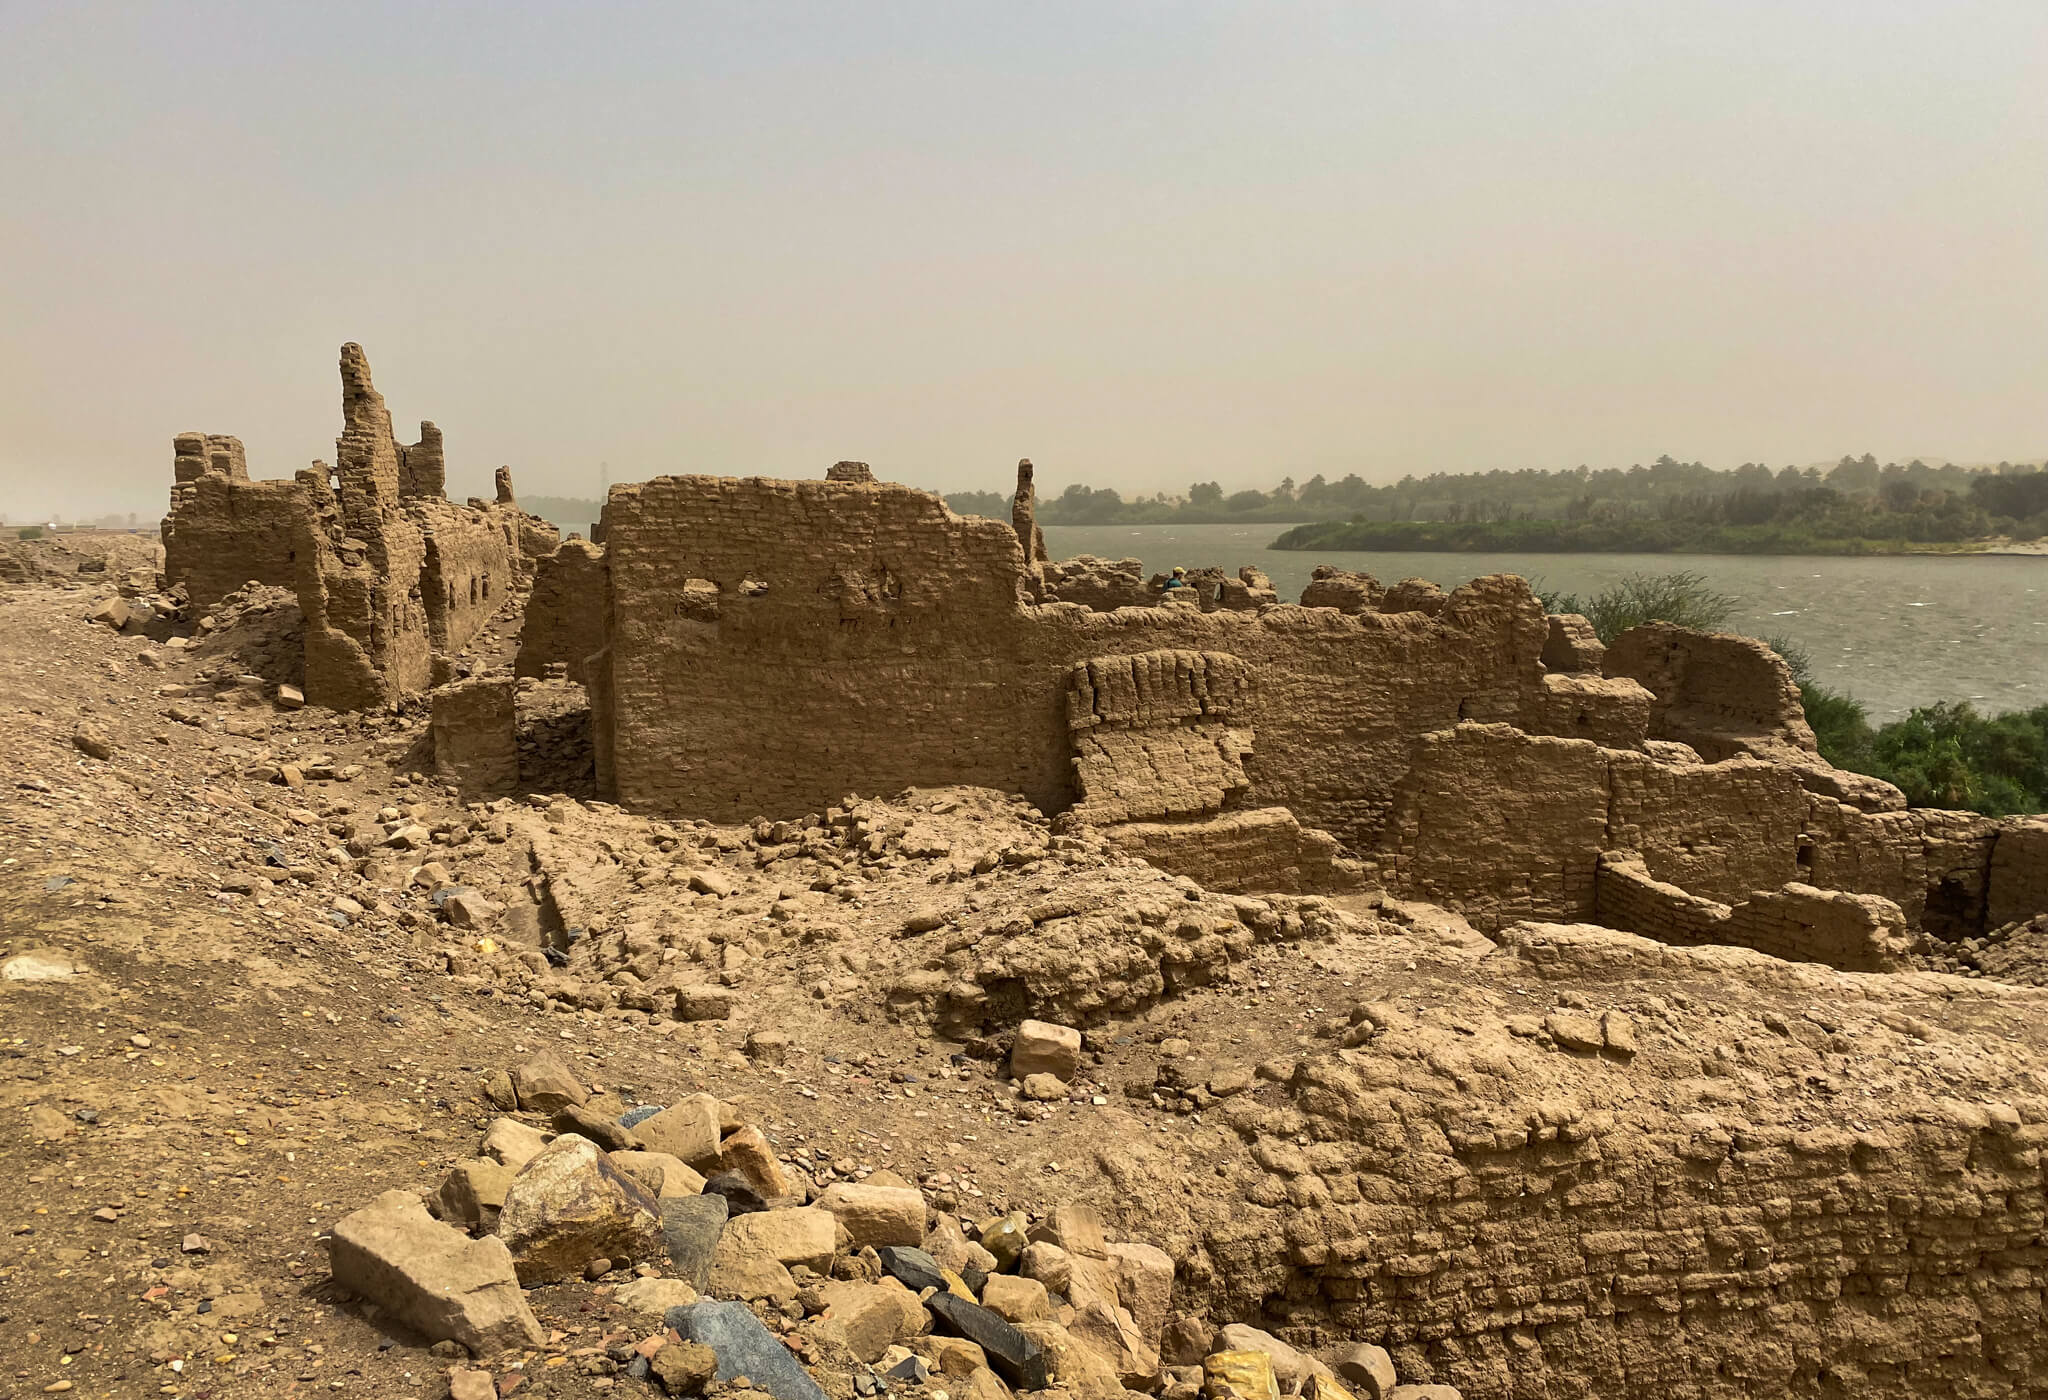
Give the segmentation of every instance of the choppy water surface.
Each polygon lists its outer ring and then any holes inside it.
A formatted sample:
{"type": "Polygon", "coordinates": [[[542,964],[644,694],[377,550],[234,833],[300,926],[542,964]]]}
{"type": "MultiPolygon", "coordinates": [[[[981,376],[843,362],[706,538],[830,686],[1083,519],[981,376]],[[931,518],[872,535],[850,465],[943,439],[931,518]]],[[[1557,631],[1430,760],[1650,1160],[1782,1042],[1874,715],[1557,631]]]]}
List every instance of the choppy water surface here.
{"type": "Polygon", "coordinates": [[[1373,574],[1384,582],[1420,576],[1447,588],[1484,573],[1513,572],[1565,591],[1593,594],[1629,572],[1696,571],[1740,602],[1731,630],[1786,638],[1811,654],[1817,679],[1862,699],[1878,722],[1900,717],[1911,707],[1946,699],[1968,698],[1988,713],[2048,704],[2048,558],[1995,556],[1866,557],[1275,551],[1265,547],[1281,528],[1265,524],[1263,525],[1044,527],[1049,550],[1056,559],[1087,553],[1110,558],[1139,557],[1149,572],[1182,566],[1254,564],[1269,574],[1283,599],[1297,599],[1316,564],[1328,563],[1373,574]]]}

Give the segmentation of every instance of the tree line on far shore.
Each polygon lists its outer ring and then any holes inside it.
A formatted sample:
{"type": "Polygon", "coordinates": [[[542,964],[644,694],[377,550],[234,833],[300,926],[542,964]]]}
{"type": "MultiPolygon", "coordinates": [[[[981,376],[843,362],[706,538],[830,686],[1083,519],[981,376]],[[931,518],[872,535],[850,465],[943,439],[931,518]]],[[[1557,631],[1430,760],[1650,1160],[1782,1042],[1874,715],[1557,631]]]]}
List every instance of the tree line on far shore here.
{"type": "MultiPolygon", "coordinates": [[[[1124,497],[1114,489],[1075,484],[1038,502],[1038,521],[1045,525],[1177,523],[1307,522],[1281,536],[1277,547],[1307,549],[1514,549],[1554,551],[1861,552],[1873,549],[1950,547],[1991,538],[2038,539],[2048,535],[2048,470],[2031,463],[1975,467],[1914,461],[1882,464],[1866,454],[1844,457],[1831,468],[1768,467],[1757,462],[1722,471],[1665,457],[1627,468],[1436,473],[1373,486],[1354,474],[1332,481],[1319,474],[1300,484],[1288,477],[1271,489],[1225,493],[1217,482],[1193,483],[1185,493],[1124,497]]],[[[946,499],[956,512],[1007,518],[1011,499],[998,491],[951,492],[946,499]]]]}

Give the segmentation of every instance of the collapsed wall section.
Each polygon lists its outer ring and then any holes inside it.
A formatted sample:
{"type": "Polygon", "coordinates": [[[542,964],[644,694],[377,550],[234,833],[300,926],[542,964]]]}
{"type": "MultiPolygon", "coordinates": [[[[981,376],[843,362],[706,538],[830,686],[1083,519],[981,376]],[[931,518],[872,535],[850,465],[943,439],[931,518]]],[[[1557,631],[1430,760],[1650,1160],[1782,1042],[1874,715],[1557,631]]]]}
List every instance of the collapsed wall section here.
{"type": "Polygon", "coordinates": [[[161,526],[166,584],[183,588],[193,613],[205,613],[231,593],[252,582],[290,588],[297,578],[295,523],[308,507],[297,480],[249,480],[242,443],[233,437],[187,433],[175,438],[175,479],[170,508],[161,526]]]}
{"type": "Polygon", "coordinates": [[[585,682],[587,660],[603,649],[606,582],[604,547],[582,540],[569,540],[534,561],[533,578],[524,613],[514,671],[518,677],[544,677],[551,665],[562,664],[567,680],[585,682]]]}

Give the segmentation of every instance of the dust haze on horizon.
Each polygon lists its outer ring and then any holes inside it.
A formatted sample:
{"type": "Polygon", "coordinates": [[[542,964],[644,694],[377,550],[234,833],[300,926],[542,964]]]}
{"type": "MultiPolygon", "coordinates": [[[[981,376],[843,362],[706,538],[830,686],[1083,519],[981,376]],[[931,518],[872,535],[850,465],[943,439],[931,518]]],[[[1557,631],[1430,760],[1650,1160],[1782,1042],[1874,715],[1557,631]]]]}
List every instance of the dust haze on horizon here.
{"type": "Polygon", "coordinates": [[[1018,456],[1035,459],[1042,492],[1075,480],[1135,493],[1306,478],[1689,460],[1807,464],[1850,452],[1980,462],[2048,453],[2048,7],[2038,2],[1689,4],[1569,0],[1388,6],[1008,3],[357,6],[101,4],[13,0],[0,21],[0,508],[11,520],[163,509],[178,430],[242,436],[254,475],[281,476],[334,451],[340,343],[363,343],[404,441],[429,417],[447,433],[451,495],[487,494],[493,467],[510,463],[522,495],[594,496],[603,462],[614,482],[684,471],[817,477],[836,458],[869,460],[884,477],[945,490],[1006,489],[1018,456]]]}

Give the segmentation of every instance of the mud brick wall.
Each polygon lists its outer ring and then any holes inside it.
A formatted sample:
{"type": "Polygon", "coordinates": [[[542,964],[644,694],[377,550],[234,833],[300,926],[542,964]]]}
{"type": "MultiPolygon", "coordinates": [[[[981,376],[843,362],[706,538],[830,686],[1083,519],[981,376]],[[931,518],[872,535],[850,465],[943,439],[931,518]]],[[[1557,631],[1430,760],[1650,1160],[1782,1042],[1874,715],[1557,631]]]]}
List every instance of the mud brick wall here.
{"type": "Polygon", "coordinates": [[[1847,972],[1894,971],[1913,948],[1900,907],[1881,896],[1826,890],[1795,882],[1776,891],[1760,892],[1733,906],[1717,941],[1751,949],[1790,961],[1822,963],[1847,972]]]}
{"type": "Polygon", "coordinates": [[[1655,622],[1625,631],[1605,653],[1602,664],[1606,676],[1634,678],[1653,693],[1650,736],[1688,743],[1710,761],[1741,754],[1790,758],[1817,753],[1816,741],[1806,721],[1797,684],[1785,662],[1760,640],[1732,635],[1696,632],[1655,622]]]}
{"type": "Polygon", "coordinates": [[[1754,889],[1774,889],[1800,876],[1796,858],[1808,800],[1795,771],[1776,765],[1742,758],[1707,764],[1661,764],[1645,756],[1609,751],[1611,800],[1605,848],[1637,850],[1652,877],[1722,902],[1743,898],[1754,889]]]}
{"type": "Polygon", "coordinates": [[[1995,928],[2048,911],[2048,818],[2032,818],[2013,822],[1998,833],[1989,863],[1986,926],[1995,928]]]}
{"type": "Polygon", "coordinates": [[[1072,666],[1089,658],[1163,650],[1226,653],[1241,658],[1259,680],[1241,724],[1259,735],[1247,764],[1254,801],[1283,805],[1356,847],[1375,837],[1415,739],[1464,719],[1515,721],[1536,685],[1547,623],[1523,580],[1497,575],[1456,590],[1435,614],[1348,616],[1282,605],[1255,613],[1155,607],[1098,614],[1076,604],[1029,604],[1024,554],[1009,524],[954,516],[935,495],[892,485],[668,477],[613,489],[604,516],[611,614],[604,676],[591,679],[597,745],[621,802],[650,811],[723,818],[816,811],[847,794],[966,782],[1024,794],[1046,811],[1064,811],[1076,798],[1066,699],[1072,666]]]}
{"type": "Polygon", "coordinates": [[[1608,748],[1640,749],[1647,737],[1652,696],[1638,683],[1627,678],[1609,679],[1591,675],[1554,673],[1545,674],[1524,713],[1521,727],[1531,733],[1590,740],[1608,748]]]}
{"type": "Polygon", "coordinates": [[[1600,923],[1665,943],[1686,945],[1723,942],[1723,927],[1731,912],[1728,905],[1689,894],[1676,885],[1656,880],[1633,853],[1610,852],[1601,854],[1596,875],[1595,916],[1600,923]]]}
{"type": "Polygon", "coordinates": [[[249,480],[244,466],[238,474],[208,470],[175,486],[171,511],[161,526],[167,583],[184,586],[194,615],[203,614],[229,593],[252,581],[279,587],[293,587],[297,574],[295,525],[308,507],[295,480],[249,480]]]}
{"type": "Polygon", "coordinates": [[[1100,658],[1074,666],[1069,673],[1068,713],[1075,743],[1076,818],[1092,823],[1197,816],[1218,811],[1249,788],[1242,760],[1251,747],[1251,731],[1230,727],[1230,717],[1249,703],[1249,669],[1236,657],[1215,653],[1158,651],[1100,658]]]}
{"type": "Polygon", "coordinates": [[[433,692],[430,724],[436,777],[457,785],[466,797],[499,795],[513,790],[518,784],[519,768],[516,734],[516,681],[509,677],[482,677],[440,687],[433,692]]]}
{"type": "Polygon", "coordinates": [[[1380,857],[1380,872],[1389,889],[1404,897],[1436,902],[1461,911],[1482,930],[1519,918],[1589,918],[1594,910],[1596,865],[1608,831],[1607,774],[1609,752],[1588,741],[1526,735],[1508,726],[1467,724],[1423,737],[1401,786],[1380,857]]]}
{"type": "Polygon", "coordinates": [[[338,493],[315,502],[315,515],[302,534],[298,591],[307,626],[307,700],[336,709],[373,708],[426,688],[432,678],[427,613],[418,592],[426,546],[420,528],[400,509],[401,463],[387,408],[371,380],[369,365],[359,345],[343,346],[340,365],[343,388],[344,430],[337,442],[338,493]]]}
{"type": "Polygon", "coordinates": [[[1238,1136],[1250,1158],[1203,1224],[1201,1266],[1212,1317],[1251,1320],[1302,1346],[1382,1341],[1404,1377],[1454,1384],[1472,1400],[1748,1400],[1758,1397],[2028,1397],[2048,1393],[2043,1155],[2048,1119],[2031,1056],[2014,1063],[2006,1036],[2044,1005],[1997,989],[1965,993],[1968,1027],[1943,1036],[1945,1070],[1922,1079],[1916,996],[1947,1003],[1953,983],[1921,989],[1777,963],[1740,949],[1667,949],[1610,931],[1524,925],[1504,932],[1503,970],[1520,965],[1536,1017],[1434,1019],[1425,1008],[1383,1008],[1363,1044],[1304,1056],[1275,1092],[1229,1098],[1213,1117],[1238,1136]],[[1544,1016],[1546,965],[1584,994],[1596,961],[1617,999],[1603,1006],[1594,972],[1590,1010],[1544,1016]],[[1818,1108],[1794,1086],[1824,1071],[1854,1112],[1818,1108]],[[1630,1052],[1602,1045],[1604,1016],[1624,1001],[1633,1008],[1630,1052]],[[1643,989],[1683,987],[1694,1007],[1683,1012],[1643,989]],[[1570,1019],[1585,1027],[1569,1045],[1543,1029],[1570,1019]],[[1521,958],[1528,941],[1546,942],[1545,963],[1521,958]]]}
{"type": "Polygon", "coordinates": [[[436,498],[409,501],[408,509],[422,528],[424,552],[420,586],[432,648],[443,655],[460,651],[506,602],[516,570],[505,530],[490,513],[460,508],[436,498]]]}
{"type": "Polygon", "coordinates": [[[1118,851],[1144,859],[1159,869],[1198,880],[1207,889],[1228,893],[1258,891],[1319,892],[1352,885],[1356,881],[1336,868],[1337,842],[1325,833],[1302,828],[1289,810],[1283,807],[1226,812],[1205,820],[1182,822],[1128,822],[1104,828],[1103,835],[1118,851]]]}
{"type": "Polygon", "coordinates": [[[604,547],[581,540],[570,540],[535,560],[532,585],[525,610],[514,669],[517,676],[544,677],[549,663],[564,662],[568,680],[584,682],[586,659],[603,649],[606,581],[604,547]]]}
{"type": "Polygon", "coordinates": [[[1999,824],[1977,814],[1918,809],[1871,813],[1817,794],[1810,798],[1801,879],[1822,887],[1880,894],[1898,904],[1911,924],[1948,938],[1972,936],[1985,928],[1987,881],[1999,824]]]}

